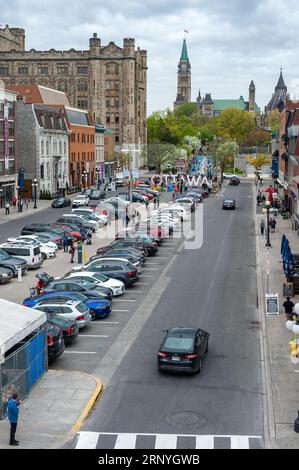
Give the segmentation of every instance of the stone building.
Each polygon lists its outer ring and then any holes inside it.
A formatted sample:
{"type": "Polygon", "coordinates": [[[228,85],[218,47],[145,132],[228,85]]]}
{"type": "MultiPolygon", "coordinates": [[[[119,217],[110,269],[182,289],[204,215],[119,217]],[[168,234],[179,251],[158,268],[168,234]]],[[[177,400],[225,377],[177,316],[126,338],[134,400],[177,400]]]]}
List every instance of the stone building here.
{"type": "Polygon", "coordinates": [[[64,110],[41,104],[27,104],[22,100],[18,100],[16,104],[16,115],[17,129],[16,138],[18,150],[18,165],[24,169],[26,187],[30,188],[32,180],[37,179],[38,183],[38,194],[42,191],[48,191],[53,195],[61,193],[69,186],[69,134],[70,134],[64,114],[64,110]]]}
{"type": "Polygon", "coordinates": [[[13,197],[17,194],[18,178],[18,169],[16,145],[16,138],[15,140],[16,128],[15,109],[17,94],[6,89],[0,85],[0,207],[4,206],[6,202],[12,203],[13,197]]]}
{"type": "Polygon", "coordinates": [[[93,120],[114,130],[116,151],[131,150],[133,158],[132,167],[138,167],[142,164],[140,155],[143,147],[147,140],[147,124],[146,120],[147,104],[147,52],[135,47],[135,40],[130,38],[124,38],[122,48],[111,42],[106,46],[102,46],[101,41],[96,32],[90,40],[88,50],[80,51],[73,49],[67,51],[51,49],[49,51],[25,50],[25,31],[20,29],[6,27],[0,30],[0,79],[9,85],[19,84],[24,85],[34,83],[65,92],[72,107],[76,107],[89,110],[92,114],[93,120]]]}
{"type": "Polygon", "coordinates": [[[271,99],[265,108],[265,113],[266,115],[277,108],[281,101],[285,104],[287,99],[289,99],[289,96],[287,92],[287,88],[285,84],[281,68],[279,79],[271,98],[271,99]]]}

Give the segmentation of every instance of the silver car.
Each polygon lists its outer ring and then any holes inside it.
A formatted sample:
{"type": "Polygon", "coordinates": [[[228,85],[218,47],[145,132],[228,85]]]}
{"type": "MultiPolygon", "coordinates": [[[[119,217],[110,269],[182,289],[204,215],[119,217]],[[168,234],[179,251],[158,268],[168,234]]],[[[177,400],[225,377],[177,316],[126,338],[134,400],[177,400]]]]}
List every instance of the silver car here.
{"type": "Polygon", "coordinates": [[[91,315],[88,307],[85,306],[83,302],[78,301],[70,300],[64,302],[58,301],[54,301],[49,298],[48,300],[44,300],[35,305],[34,308],[43,312],[56,314],[62,316],[67,319],[74,321],[76,321],[79,329],[85,328],[91,321],[91,315]]]}

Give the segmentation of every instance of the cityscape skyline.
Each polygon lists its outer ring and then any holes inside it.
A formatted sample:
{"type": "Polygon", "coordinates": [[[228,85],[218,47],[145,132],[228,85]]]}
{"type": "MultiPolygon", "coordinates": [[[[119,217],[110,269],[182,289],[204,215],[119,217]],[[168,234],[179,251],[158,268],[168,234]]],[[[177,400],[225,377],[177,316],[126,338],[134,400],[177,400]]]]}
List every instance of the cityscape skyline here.
{"type": "Polygon", "coordinates": [[[211,93],[213,99],[247,97],[249,84],[253,80],[256,86],[256,100],[262,111],[271,98],[282,67],[285,80],[291,98],[299,98],[299,67],[296,61],[297,40],[296,29],[296,20],[299,16],[299,8],[293,0],[255,0],[246,6],[241,0],[231,0],[224,5],[216,0],[211,0],[207,6],[201,1],[187,0],[183,6],[178,2],[164,1],[162,5],[155,1],[145,1],[143,5],[131,0],[124,6],[116,0],[103,6],[93,0],[88,0],[85,8],[77,3],[71,11],[69,0],[60,5],[55,1],[50,5],[32,0],[26,3],[22,0],[12,0],[0,17],[0,24],[26,29],[26,50],[33,48],[39,50],[58,49],[88,49],[88,38],[97,32],[104,45],[112,41],[120,45],[125,37],[134,37],[140,48],[148,51],[148,115],[157,110],[172,109],[177,83],[177,66],[179,59],[185,30],[190,31],[186,36],[189,56],[192,68],[192,101],[196,101],[199,89],[202,94],[211,93]],[[292,8],[292,16],[286,13],[292,8]],[[68,22],[64,22],[67,14],[68,22]],[[30,8],[30,14],[25,14],[30,8]]]}

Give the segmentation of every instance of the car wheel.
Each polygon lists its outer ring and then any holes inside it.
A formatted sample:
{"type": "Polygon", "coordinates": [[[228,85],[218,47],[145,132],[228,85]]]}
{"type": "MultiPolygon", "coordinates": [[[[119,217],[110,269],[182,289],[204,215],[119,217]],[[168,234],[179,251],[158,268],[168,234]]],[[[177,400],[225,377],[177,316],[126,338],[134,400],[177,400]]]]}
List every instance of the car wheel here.
{"type": "Polygon", "coordinates": [[[45,253],[41,253],[42,255],[42,259],[45,260],[47,259],[47,255],[45,253]]]}

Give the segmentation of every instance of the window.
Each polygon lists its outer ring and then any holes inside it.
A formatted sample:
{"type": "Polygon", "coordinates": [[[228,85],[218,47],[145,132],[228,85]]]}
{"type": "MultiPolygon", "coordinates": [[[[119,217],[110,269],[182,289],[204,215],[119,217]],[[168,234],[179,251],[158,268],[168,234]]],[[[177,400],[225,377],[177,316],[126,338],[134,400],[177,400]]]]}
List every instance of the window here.
{"type": "Polygon", "coordinates": [[[62,143],[60,140],[59,145],[59,155],[62,155],[62,143]]]}
{"type": "Polygon", "coordinates": [[[9,136],[10,138],[14,137],[14,122],[9,121],[8,124],[9,136]]]}
{"type": "Polygon", "coordinates": [[[44,144],[44,140],[42,140],[41,143],[41,156],[44,156],[45,148],[44,144]]]}
{"type": "Polygon", "coordinates": [[[82,109],[87,109],[88,107],[88,98],[83,96],[78,96],[77,102],[77,106],[82,109]]]}
{"type": "Polygon", "coordinates": [[[80,74],[88,74],[88,65],[78,65],[77,68],[77,73],[80,74]]]}
{"type": "Polygon", "coordinates": [[[110,123],[110,116],[106,116],[106,123],[110,123]]]}
{"type": "Polygon", "coordinates": [[[69,87],[68,86],[68,82],[59,82],[58,85],[58,89],[59,91],[68,92],[69,87]]]}
{"type": "Polygon", "coordinates": [[[119,116],[115,116],[115,122],[118,123],[119,123],[119,116]]]}
{"type": "Polygon", "coordinates": [[[117,97],[115,97],[115,107],[119,107],[119,98],[117,97]]]}
{"type": "Polygon", "coordinates": [[[40,171],[41,179],[44,179],[44,165],[41,165],[40,167],[40,171]]]}
{"type": "Polygon", "coordinates": [[[0,75],[3,76],[9,75],[9,68],[8,66],[4,66],[0,65],[0,75]]]}
{"type": "Polygon", "coordinates": [[[77,90],[80,91],[88,91],[88,83],[85,81],[81,82],[83,81],[79,81],[77,85],[77,90]]]}
{"type": "Polygon", "coordinates": [[[26,65],[20,65],[18,68],[18,74],[21,75],[28,75],[29,73],[29,67],[26,65]]]}
{"type": "Polygon", "coordinates": [[[8,144],[9,152],[9,156],[11,157],[15,155],[15,145],[14,141],[9,141],[8,144]]]}
{"type": "Polygon", "coordinates": [[[64,155],[67,155],[67,144],[65,140],[64,143],[64,155]]]}
{"type": "Polygon", "coordinates": [[[48,75],[48,65],[38,65],[37,70],[38,70],[38,74],[41,75],[48,75]]]}
{"type": "Polygon", "coordinates": [[[66,64],[58,64],[57,67],[57,74],[60,75],[68,75],[68,65],[66,64]]]}

